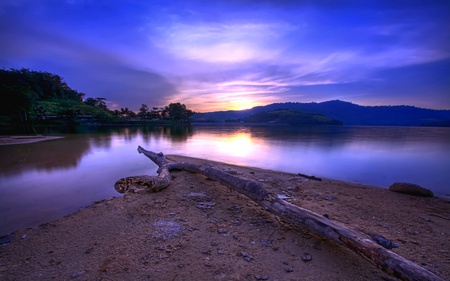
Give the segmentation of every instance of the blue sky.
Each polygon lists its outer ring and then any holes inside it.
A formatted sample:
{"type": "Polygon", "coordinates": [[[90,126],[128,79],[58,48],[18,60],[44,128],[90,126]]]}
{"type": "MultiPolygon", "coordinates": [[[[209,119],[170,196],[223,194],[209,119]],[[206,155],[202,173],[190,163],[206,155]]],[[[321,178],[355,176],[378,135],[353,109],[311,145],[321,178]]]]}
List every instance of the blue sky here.
{"type": "Polygon", "coordinates": [[[450,1],[417,0],[299,1],[276,0],[270,1],[237,0],[219,1],[57,0],[1,0],[0,6],[0,68],[23,68],[51,72],[62,76],[69,86],[91,97],[104,97],[111,109],[126,107],[136,111],[143,102],[150,107],[167,105],[172,102],[181,102],[191,109],[201,112],[232,109],[240,109],[277,102],[318,102],[337,99],[365,105],[410,105],[439,109],[450,109],[450,12],[450,1]]]}

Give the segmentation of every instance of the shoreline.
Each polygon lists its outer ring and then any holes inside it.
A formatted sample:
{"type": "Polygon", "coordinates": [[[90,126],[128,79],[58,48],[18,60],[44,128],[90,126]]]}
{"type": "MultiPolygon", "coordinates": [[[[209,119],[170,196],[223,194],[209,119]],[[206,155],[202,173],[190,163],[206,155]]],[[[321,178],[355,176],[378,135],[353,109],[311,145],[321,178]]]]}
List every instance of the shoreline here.
{"type": "MultiPolygon", "coordinates": [[[[185,172],[175,172],[171,186],[161,192],[149,194],[129,194],[96,202],[90,206],[57,220],[2,237],[0,260],[0,277],[4,280],[17,280],[41,276],[45,279],[68,279],[72,278],[89,279],[108,278],[113,280],[142,278],[149,276],[153,278],[181,280],[186,279],[209,280],[217,279],[230,280],[254,280],[257,276],[283,280],[289,279],[316,280],[332,279],[377,280],[385,278],[385,274],[358,256],[304,230],[294,230],[243,196],[199,175],[185,172]],[[304,261],[305,252],[312,256],[312,260],[304,261]]],[[[270,189],[285,197],[290,202],[357,229],[382,235],[400,245],[394,252],[424,267],[445,279],[450,278],[448,263],[450,259],[450,202],[437,197],[425,198],[396,193],[376,187],[327,179],[316,181],[298,175],[244,166],[240,166],[180,156],[168,155],[171,160],[205,163],[263,183],[270,189]]]]}
{"type": "Polygon", "coordinates": [[[0,145],[11,145],[26,144],[39,142],[52,140],[64,138],[60,136],[40,136],[14,135],[3,135],[1,136],[0,137],[0,145]]]}

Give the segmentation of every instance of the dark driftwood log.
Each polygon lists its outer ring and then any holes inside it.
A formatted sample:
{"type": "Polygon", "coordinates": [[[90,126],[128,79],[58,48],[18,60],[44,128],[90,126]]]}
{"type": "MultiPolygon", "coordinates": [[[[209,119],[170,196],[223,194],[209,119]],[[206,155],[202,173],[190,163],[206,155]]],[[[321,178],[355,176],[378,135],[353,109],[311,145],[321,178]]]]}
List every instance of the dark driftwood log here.
{"type": "Polygon", "coordinates": [[[171,177],[170,172],[167,166],[167,161],[162,153],[156,153],[149,151],[145,150],[139,146],[137,151],[140,153],[142,152],[156,164],[160,167],[157,172],[159,176],[136,176],[119,179],[115,184],[115,188],[118,192],[122,193],[129,192],[157,192],[165,188],[170,185],[171,181],[171,177]]]}
{"type": "Polygon", "coordinates": [[[431,272],[383,247],[374,242],[370,236],[330,220],[311,211],[289,203],[281,199],[275,194],[266,189],[261,183],[236,176],[205,165],[199,165],[187,162],[177,163],[168,163],[162,153],[157,154],[138,146],[138,151],[148,157],[159,166],[158,177],[143,176],[120,179],[115,186],[116,190],[123,193],[127,191],[147,191],[154,192],[166,188],[171,182],[170,170],[183,170],[202,174],[207,177],[214,180],[245,195],[268,211],[276,215],[296,227],[306,228],[322,236],[348,248],[367,259],[375,265],[391,275],[403,280],[443,280],[431,272]]]}

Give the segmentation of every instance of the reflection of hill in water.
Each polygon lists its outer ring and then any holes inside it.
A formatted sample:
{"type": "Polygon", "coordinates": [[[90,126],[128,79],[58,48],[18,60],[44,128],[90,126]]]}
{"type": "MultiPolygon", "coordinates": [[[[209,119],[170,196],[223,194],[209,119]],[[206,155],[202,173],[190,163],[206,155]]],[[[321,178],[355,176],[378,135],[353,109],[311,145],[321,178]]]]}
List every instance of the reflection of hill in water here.
{"type": "MultiPolygon", "coordinates": [[[[31,170],[43,170],[50,171],[54,170],[75,168],[84,156],[92,151],[93,148],[97,148],[110,149],[112,142],[112,138],[118,136],[122,137],[125,141],[130,141],[140,135],[145,140],[152,138],[159,138],[168,139],[173,142],[185,142],[192,134],[192,128],[185,126],[173,126],[169,127],[157,126],[152,127],[98,127],[78,128],[75,134],[69,135],[62,139],[35,143],[23,145],[0,146],[0,175],[9,176],[31,170]]],[[[59,132],[51,132],[56,134],[59,132]]]]}
{"type": "Polygon", "coordinates": [[[50,171],[60,169],[67,169],[76,167],[83,156],[90,151],[91,146],[89,141],[74,141],[71,139],[62,139],[58,140],[41,142],[23,145],[1,146],[0,149],[0,153],[2,156],[0,160],[0,167],[2,167],[0,174],[5,175],[11,175],[27,171],[28,170],[45,170],[50,171]]]}
{"type": "Polygon", "coordinates": [[[171,140],[173,142],[184,142],[193,135],[192,127],[188,126],[171,126],[169,127],[159,126],[157,127],[147,127],[141,128],[142,136],[144,140],[149,141],[151,137],[156,138],[162,138],[171,140]]]}
{"type": "Polygon", "coordinates": [[[404,143],[425,142],[429,144],[445,144],[450,136],[450,131],[443,128],[419,127],[379,127],[375,126],[371,127],[367,126],[310,126],[296,127],[279,125],[277,126],[212,126],[202,125],[194,127],[194,135],[200,133],[213,134],[225,134],[246,133],[255,139],[261,139],[267,141],[278,141],[296,143],[313,143],[331,147],[340,146],[353,143],[371,143],[382,142],[387,143],[391,146],[402,146],[404,143]],[[449,133],[443,133],[443,131],[448,131],[449,133]]]}

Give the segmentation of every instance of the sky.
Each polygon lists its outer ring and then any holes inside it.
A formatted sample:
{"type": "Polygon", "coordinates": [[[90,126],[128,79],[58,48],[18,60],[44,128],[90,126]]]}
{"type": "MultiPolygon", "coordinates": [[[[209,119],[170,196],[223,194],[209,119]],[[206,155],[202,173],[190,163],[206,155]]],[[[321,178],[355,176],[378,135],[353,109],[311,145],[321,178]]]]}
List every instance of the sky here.
{"type": "Polygon", "coordinates": [[[450,1],[424,0],[311,0],[307,1],[269,0],[229,0],[225,1],[177,0],[165,1],[113,0],[0,0],[0,68],[27,69],[54,73],[62,77],[70,87],[91,97],[105,98],[109,109],[127,108],[137,111],[142,103],[151,107],[162,107],[174,102],[180,102],[196,112],[244,109],[277,102],[319,102],[338,99],[363,105],[408,105],[437,109],[450,109],[450,1]]]}

